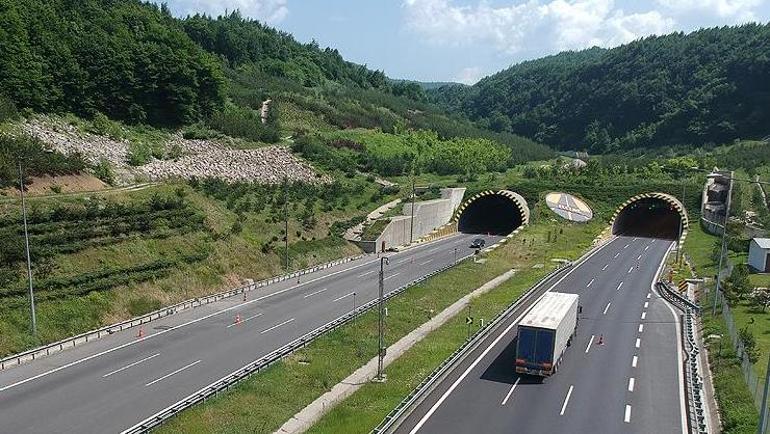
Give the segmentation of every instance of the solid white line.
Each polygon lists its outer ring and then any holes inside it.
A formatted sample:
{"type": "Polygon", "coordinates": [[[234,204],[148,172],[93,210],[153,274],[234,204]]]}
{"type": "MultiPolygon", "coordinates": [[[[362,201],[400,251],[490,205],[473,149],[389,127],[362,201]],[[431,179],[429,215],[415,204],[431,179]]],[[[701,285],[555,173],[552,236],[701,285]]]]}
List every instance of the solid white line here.
{"type": "Polygon", "coordinates": [[[196,365],[202,361],[198,360],[196,361],[176,370],[144,385],[147,387],[157,383],[163,380],[181,372],[196,365]]]}
{"type": "Polygon", "coordinates": [[[618,289],[619,291],[622,286],[623,286],[624,282],[621,281],[618,286],[617,285],[616,292],[618,289]]]}
{"type": "Polygon", "coordinates": [[[624,422],[626,423],[630,423],[631,411],[631,407],[630,405],[626,405],[625,407],[624,422]]]}
{"type": "Polygon", "coordinates": [[[370,274],[377,272],[378,270],[375,270],[377,269],[371,271],[358,275],[359,278],[361,278],[370,274]]]}
{"type": "Polygon", "coordinates": [[[433,261],[431,260],[433,259],[426,261],[419,264],[420,266],[425,265],[433,261]]]}
{"type": "Polygon", "coordinates": [[[602,271],[604,271],[608,268],[609,264],[606,264],[602,269],[602,271]]]}
{"type": "Polygon", "coordinates": [[[595,339],[595,335],[592,335],[590,339],[586,348],[585,353],[588,353],[592,344],[594,339],[595,339]]]}
{"type": "Polygon", "coordinates": [[[339,301],[348,297],[352,296],[355,292],[352,292],[345,295],[339,297],[333,300],[335,302],[339,301]]]}
{"type": "Polygon", "coordinates": [[[227,328],[230,328],[241,324],[261,316],[263,315],[263,313],[259,313],[257,314],[252,316],[244,319],[241,322],[237,323],[233,323],[228,325],[227,328]]]}
{"type": "Polygon", "coordinates": [[[132,363],[123,367],[103,375],[103,378],[106,378],[115,374],[123,371],[139,364],[156,357],[159,356],[159,352],[150,356],[132,363]]]}
{"type": "Polygon", "coordinates": [[[327,291],[328,288],[324,288],[322,289],[306,295],[302,298],[308,298],[310,297],[326,291],[327,291]]]}
{"type": "Polygon", "coordinates": [[[630,377],[629,380],[628,386],[628,390],[629,392],[633,392],[634,390],[635,381],[634,377],[630,377]]]}
{"type": "Polygon", "coordinates": [[[279,324],[273,326],[265,330],[264,330],[259,334],[263,334],[273,330],[277,328],[292,322],[296,319],[292,318],[290,319],[285,321],[279,324]]]}
{"type": "Polygon", "coordinates": [[[608,303],[605,308],[603,312],[604,315],[606,315],[609,308],[611,304],[611,302],[608,302],[608,303]]]}
{"type": "Polygon", "coordinates": [[[521,378],[522,377],[518,377],[505,397],[501,404],[501,406],[507,405],[506,404],[517,386],[518,385],[521,378]]]}
{"type": "Polygon", "coordinates": [[[594,282],[595,279],[591,279],[589,283],[588,281],[587,287],[586,285],[587,288],[591,286],[594,282]]]}
{"type": "Polygon", "coordinates": [[[645,302],[644,304],[644,308],[647,309],[649,306],[649,302],[645,302]]]}
{"type": "Polygon", "coordinates": [[[634,355],[632,359],[632,367],[635,368],[637,367],[638,360],[638,356],[636,355],[634,355]]]}
{"type": "Polygon", "coordinates": [[[400,272],[396,273],[394,273],[386,277],[384,277],[383,281],[386,280],[387,280],[396,276],[400,274],[400,272]]]}
{"type": "Polygon", "coordinates": [[[633,266],[629,268],[628,273],[630,274],[633,270],[633,266]]]}
{"type": "Polygon", "coordinates": [[[646,318],[646,311],[644,312],[642,312],[641,317],[642,320],[645,320],[646,318]]]}
{"type": "Polygon", "coordinates": [[[640,348],[641,341],[640,338],[636,338],[635,348],[636,346],[636,348],[640,348]]]}
{"type": "Polygon", "coordinates": [[[642,333],[644,328],[644,325],[643,324],[639,324],[638,331],[640,333],[642,333]]]}
{"type": "Polygon", "coordinates": [[[629,246],[629,244],[626,244],[623,249],[627,249],[629,246]]]}
{"type": "Polygon", "coordinates": [[[564,415],[565,411],[569,401],[574,386],[572,385],[571,385],[568,391],[561,409],[560,414],[560,415],[564,415]]]}

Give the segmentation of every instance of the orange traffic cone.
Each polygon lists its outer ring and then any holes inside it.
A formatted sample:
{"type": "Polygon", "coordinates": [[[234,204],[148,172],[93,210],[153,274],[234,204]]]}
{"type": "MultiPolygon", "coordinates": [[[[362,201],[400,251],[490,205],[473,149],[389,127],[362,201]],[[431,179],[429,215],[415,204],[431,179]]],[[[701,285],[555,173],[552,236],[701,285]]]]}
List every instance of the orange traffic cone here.
{"type": "Polygon", "coordinates": [[[143,327],[140,327],[136,337],[139,338],[143,338],[144,336],[144,334],[143,327]]]}
{"type": "Polygon", "coordinates": [[[236,324],[240,324],[241,322],[241,318],[239,314],[236,314],[235,320],[234,323],[236,324]]]}
{"type": "Polygon", "coordinates": [[[600,334],[600,336],[598,340],[597,345],[604,345],[603,338],[603,334],[600,334]]]}

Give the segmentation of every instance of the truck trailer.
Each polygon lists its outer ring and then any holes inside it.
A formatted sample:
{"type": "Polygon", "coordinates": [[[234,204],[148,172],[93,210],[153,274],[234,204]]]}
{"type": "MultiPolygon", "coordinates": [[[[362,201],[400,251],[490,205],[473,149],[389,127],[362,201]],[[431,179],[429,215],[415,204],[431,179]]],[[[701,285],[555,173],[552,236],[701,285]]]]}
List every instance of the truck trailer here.
{"type": "Polygon", "coordinates": [[[574,294],[547,292],[524,317],[518,325],[517,338],[517,349],[515,363],[515,372],[547,377],[555,373],[566,349],[570,344],[577,328],[579,295],[574,294]]]}

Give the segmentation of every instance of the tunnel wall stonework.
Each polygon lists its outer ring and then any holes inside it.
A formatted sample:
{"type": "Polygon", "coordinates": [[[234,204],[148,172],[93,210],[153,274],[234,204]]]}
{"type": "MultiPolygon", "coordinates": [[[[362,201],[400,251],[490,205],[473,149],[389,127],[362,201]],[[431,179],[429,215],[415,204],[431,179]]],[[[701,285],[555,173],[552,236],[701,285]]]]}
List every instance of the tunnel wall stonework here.
{"type": "Polygon", "coordinates": [[[679,214],[682,221],[682,233],[679,242],[680,244],[684,242],[689,228],[689,218],[686,210],[683,204],[675,197],[666,193],[654,192],[649,193],[643,193],[630,198],[617,208],[610,222],[610,229],[612,234],[615,235],[615,225],[619,215],[630,205],[643,199],[657,199],[669,203],[679,214]]]}

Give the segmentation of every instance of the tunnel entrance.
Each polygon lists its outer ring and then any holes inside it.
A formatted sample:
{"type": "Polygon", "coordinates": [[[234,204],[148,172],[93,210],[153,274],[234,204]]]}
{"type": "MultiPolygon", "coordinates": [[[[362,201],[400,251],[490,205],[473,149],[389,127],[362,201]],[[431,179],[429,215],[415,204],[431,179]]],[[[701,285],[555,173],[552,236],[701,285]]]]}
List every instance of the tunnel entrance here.
{"type": "Polygon", "coordinates": [[[618,235],[671,240],[676,240],[687,230],[687,216],[680,202],[671,196],[662,194],[644,195],[633,198],[618,210],[612,228],[613,235],[618,235]]]}
{"type": "Polygon", "coordinates": [[[523,198],[515,193],[504,190],[499,192],[488,191],[475,196],[465,203],[458,211],[458,231],[462,233],[475,234],[507,235],[528,222],[529,211],[523,198]]]}

